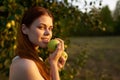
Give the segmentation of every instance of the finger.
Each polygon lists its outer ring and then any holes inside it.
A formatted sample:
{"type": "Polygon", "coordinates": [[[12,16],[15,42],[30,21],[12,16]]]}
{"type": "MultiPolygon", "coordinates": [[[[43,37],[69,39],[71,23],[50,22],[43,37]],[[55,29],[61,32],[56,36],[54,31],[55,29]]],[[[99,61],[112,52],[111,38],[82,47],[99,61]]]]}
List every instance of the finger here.
{"type": "Polygon", "coordinates": [[[55,51],[51,54],[50,55],[51,59],[57,61],[58,61],[61,56],[63,51],[64,51],[64,41],[59,38],[54,38],[59,41],[59,42],[55,51]]]}
{"type": "Polygon", "coordinates": [[[63,40],[59,38],[54,38],[57,40],[61,43],[61,49],[64,50],[64,41],[63,40]]]}
{"type": "Polygon", "coordinates": [[[66,61],[62,60],[62,58],[60,58],[58,64],[59,71],[61,71],[61,69],[63,69],[66,61]]]}
{"type": "Polygon", "coordinates": [[[64,66],[66,61],[63,57],[60,57],[59,62],[58,62],[60,66],[64,66]]]}
{"type": "Polygon", "coordinates": [[[63,68],[63,64],[62,66],[59,62],[58,65],[59,70],[63,68]]]}
{"type": "Polygon", "coordinates": [[[59,42],[55,51],[56,55],[55,53],[56,56],[59,52],[60,54],[61,55],[64,50],[64,41],[59,38],[54,38],[59,41],[59,42]]]}
{"type": "Polygon", "coordinates": [[[59,43],[56,50],[51,54],[49,55],[53,57],[52,58],[58,61],[62,54],[61,48],[61,44],[59,43]]]}

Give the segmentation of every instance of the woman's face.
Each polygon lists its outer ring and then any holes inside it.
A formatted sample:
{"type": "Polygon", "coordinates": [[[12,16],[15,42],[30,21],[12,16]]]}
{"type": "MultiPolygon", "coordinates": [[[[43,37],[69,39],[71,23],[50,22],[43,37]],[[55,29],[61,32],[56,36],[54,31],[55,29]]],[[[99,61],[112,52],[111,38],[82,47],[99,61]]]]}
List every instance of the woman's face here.
{"type": "Polygon", "coordinates": [[[52,18],[46,15],[44,15],[38,18],[31,24],[30,28],[27,28],[27,32],[26,30],[29,39],[33,44],[35,47],[39,47],[38,46],[43,48],[47,47],[47,45],[50,40],[52,36],[53,23],[52,18]]]}

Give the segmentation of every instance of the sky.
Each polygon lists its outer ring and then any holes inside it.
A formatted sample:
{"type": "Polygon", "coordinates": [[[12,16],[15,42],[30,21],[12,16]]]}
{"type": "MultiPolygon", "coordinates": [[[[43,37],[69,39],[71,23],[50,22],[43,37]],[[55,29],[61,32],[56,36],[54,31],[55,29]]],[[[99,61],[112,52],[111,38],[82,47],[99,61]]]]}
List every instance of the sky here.
{"type": "Polygon", "coordinates": [[[103,0],[103,5],[108,5],[111,11],[112,9],[112,12],[115,8],[116,6],[116,2],[119,0],[103,0]]]}
{"type": "MultiPolygon", "coordinates": [[[[105,6],[108,5],[108,6],[111,11],[115,11],[114,10],[116,6],[116,2],[119,0],[102,0],[100,1],[102,1],[102,6],[101,7],[105,6]]],[[[88,3],[87,5],[88,6],[84,7],[85,3],[84,1],[85,1],[85,0],[81,0],[77,0],[79,2],[75,2],[77,1],[75,0],[73,0],[72,4],[75,5],[79,6],[79,9],[84,12],[85,10],[85,8],[88,8],[88,12],[90,10],[91,6],[90,7],[88,3]]],[[[100,0],[90,0],[86,0],[88,2],[89,3],[89,2],[93,1],[92,2],[96,1],[95,7],[99,7],[101,6],[99,6],[99,2],[100,0]]],[[[71,2],[71,0],[67,0],[70,2],[71,2]]]]}

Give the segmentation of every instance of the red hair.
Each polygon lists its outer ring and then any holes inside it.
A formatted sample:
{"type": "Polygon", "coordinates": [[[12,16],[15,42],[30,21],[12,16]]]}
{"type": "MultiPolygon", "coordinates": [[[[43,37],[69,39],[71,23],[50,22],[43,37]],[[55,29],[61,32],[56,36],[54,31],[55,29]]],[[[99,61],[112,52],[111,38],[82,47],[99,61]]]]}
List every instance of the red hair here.
{"type": "Polygon", "coordinates": [[[28,35],[23,34],[22,30],[22,26],[21,25],[24,24],[29,28],[33,21],[39,17],[43,15],[47,15],[51,17],[53,21],[53,17],[51,13],[46,9],[42,7],[34,7],[25,12],[25,14],[24,14],[21,22],[20,27],[18,27],[17,40],[17,46],[15,51],[16,55],[20,56],[21,58],[25,58],[33,60],[36,64],[39,70],[39,71],[44,78],[46,80],[50,80],[51,76],[50,78],[50,72],[44,63],[44,62],[39,59],[39,57],[38,53],[35,49],[32,44],[29,40],[27,36],[28,35]]]}

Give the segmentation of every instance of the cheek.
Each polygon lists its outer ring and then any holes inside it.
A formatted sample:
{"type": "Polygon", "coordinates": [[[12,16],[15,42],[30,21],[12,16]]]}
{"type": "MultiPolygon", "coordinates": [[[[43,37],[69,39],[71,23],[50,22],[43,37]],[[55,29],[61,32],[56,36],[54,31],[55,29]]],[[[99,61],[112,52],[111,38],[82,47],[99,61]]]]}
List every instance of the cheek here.
{"type": "Polygon", "coordinates": [[[51,38],[52,36],[52,30],[49,35],[50,35],[51,38]]]}
{"type": "Polygon", "coordinates": [[[37,44],[40,40],[41,42],[41,36],[44,34],[42,32],[38,31],[31,31],[28,36],[30,41],[34,44],[37,44]]]}
{"type": "Polygon", "coordinates": [[[33,36],[36,42],[41,41],[41,38],[43,35],[44,34],[43,31],[38,31],[34,32],[34,35],[33,36]]]}

